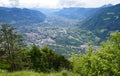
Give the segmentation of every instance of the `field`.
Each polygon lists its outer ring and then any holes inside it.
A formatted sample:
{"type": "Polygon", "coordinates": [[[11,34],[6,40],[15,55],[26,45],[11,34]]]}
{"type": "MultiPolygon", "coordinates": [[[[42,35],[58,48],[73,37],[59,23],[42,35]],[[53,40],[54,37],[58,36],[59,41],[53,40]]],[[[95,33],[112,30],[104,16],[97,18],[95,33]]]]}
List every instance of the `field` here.
{"type": "Polygon", "coordinates": [[[62,71],[58,73],[59,72],[53,73],[38,73],[31,71],[21,71],[17,72],[9,73],[6,72],[0,73],[0,76],[79,76],[77,75],[76,75],[71,72],[66,71],[62,71]]]}

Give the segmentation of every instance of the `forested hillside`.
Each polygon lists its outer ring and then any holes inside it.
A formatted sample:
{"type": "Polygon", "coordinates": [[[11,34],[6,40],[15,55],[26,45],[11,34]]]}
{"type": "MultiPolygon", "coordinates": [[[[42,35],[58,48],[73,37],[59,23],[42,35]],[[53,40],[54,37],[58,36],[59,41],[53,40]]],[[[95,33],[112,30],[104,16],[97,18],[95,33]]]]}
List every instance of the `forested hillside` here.
{"type": "Polygon", "coordinates": [[[103,8],[101,9],[94,14],[93,17],[90,18],[86,20],[83,24],[79,25],[81,29],[82,28],[88,30],[90,30],[94,32],[95,33],[97,33],[95,34],[101,38],[103,38],[104,41],[105,37],[108,37],[110,33],[111,32],[116,30],[120,30],[120,4],[119,4],[114,6],[103,8]]]}
{"type": "Polygon", "coordinates": [[[44,21],[46,17],[44,14],[39,11],[32,10],[24,8],[12,8],[0,7],[0,23],[6,23],[12,25],[31,25],[40,23],[44,21]]]}

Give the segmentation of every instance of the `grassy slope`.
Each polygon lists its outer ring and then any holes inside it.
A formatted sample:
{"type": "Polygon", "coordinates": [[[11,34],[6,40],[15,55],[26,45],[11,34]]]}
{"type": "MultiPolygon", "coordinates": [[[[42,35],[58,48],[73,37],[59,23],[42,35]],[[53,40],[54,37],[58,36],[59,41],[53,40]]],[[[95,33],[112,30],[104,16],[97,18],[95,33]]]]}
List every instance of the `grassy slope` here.
{"type": "Polygon", "coordinates": [[[50,74],[44,73],[38,73],[30,71],[20,71],[20,72],[6,73],[0,73],[0,76],[79,76],[67,71],[63,71],[58,73],[48,73],[50,74]]]}

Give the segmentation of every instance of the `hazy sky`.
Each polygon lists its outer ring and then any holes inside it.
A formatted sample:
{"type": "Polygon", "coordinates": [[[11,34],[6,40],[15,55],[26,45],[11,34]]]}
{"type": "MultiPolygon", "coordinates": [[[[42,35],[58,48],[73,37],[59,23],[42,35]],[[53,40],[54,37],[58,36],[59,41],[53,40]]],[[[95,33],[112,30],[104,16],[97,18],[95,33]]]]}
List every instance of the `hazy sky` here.
{"type": "Polygon", "coordinates": [[[106,4],[116,4],[120,3],[120,0],[0,0],[0,6],[11,7],[20,7],[25,8],[23,7],[30,8],[36,7],[39,8],[56,8],[61,7],[59,8],[66,7],[99,7],[106,4]]]}

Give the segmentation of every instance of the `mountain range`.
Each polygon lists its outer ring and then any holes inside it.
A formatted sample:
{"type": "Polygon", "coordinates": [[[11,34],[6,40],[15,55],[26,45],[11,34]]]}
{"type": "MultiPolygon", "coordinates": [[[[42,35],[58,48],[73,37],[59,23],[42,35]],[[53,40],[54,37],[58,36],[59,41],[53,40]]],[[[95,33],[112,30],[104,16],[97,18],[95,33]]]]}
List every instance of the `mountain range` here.
{"type": "Polygon", "coordinates": [[[120,4],[116,4],[118,5],[106,5],[99,8],[72,8],[74,7],[59,9],[36,9],[34,8],[30,9],[22,8],[24,9],[18,8],[10,8],[0,7],[0,23],[6,23],[10,25],[14,25],[17,26],[17,30],[24,35],[25,39],[25,42],[30,46],[34,44],[41,47],[44,46],[48,46],[55,50],[57,52],[61,54],[72,54],[72,52],[79,53],[79,52],[83,53],[84,48],[86,48],[86,43],[90,42],[93,46],[99,45],[100,42],[104,41],[108,37],[110,33],[120,29],[120,4]],[[19,28],[18,26],[19,24],[19,28]]]}

